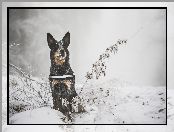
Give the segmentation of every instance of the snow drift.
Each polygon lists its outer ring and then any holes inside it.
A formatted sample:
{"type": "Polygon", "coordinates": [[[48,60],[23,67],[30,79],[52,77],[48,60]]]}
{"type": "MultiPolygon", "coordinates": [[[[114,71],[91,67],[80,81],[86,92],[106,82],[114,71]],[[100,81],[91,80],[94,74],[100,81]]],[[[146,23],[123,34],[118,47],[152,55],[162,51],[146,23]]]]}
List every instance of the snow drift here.
{"type": "MultiPolygon", "coordinates": [[[[166,124],[166,87],[139,86],[136,86],[124,81],[118,79],[114,79],[100,84],[96,84],[91,81],[84,87],[83,92],[81,88],[82,84],[76,84],[76,90],[79,95],[82,99],[83,104],[87,112],[78,114],[73,114],[73,122],[68,122],[73,124],[166,124]]],[[[65,117],[61,113],[52,109],[52,99],[48,79],[42,79],[30,76],[23,76],[18,74],[14,74],[10,75],[9,90],[9,112],[10,116],[9,123],[12,124],[62,124],[67,122],[63,122],[62,118],[65,117]]]]}

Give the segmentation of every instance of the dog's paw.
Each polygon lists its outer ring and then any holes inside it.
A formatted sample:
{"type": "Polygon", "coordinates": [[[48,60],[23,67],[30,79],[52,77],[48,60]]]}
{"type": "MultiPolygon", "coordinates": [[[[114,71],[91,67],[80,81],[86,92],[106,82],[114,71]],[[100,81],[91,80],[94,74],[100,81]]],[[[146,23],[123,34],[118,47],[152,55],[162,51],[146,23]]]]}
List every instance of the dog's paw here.
{"type": "Polygon", "coordinates": [[[71,116],[69,115],[70,116],[66,116],[61,119],[66,123],[72,123],[73,120],[71,116]]]}

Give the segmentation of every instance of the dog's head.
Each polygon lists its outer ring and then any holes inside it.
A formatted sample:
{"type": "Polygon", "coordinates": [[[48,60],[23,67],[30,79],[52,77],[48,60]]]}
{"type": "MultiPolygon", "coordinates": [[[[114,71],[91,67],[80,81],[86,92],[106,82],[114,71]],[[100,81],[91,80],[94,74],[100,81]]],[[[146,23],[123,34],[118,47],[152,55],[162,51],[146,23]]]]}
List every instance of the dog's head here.
{"type": "Polygon", "coordinates": [[[70,34],[68,31],[63,38],[63,39],[59,41],[55,40],[53,36],[49,33],[47,33],[47,40],[49,48],[51,49],[50,56],[52,63],[56,65],[60,65],[60,66],[68,62],[69,60],[69,54],[68,47],[70,43],[70,34]]]}

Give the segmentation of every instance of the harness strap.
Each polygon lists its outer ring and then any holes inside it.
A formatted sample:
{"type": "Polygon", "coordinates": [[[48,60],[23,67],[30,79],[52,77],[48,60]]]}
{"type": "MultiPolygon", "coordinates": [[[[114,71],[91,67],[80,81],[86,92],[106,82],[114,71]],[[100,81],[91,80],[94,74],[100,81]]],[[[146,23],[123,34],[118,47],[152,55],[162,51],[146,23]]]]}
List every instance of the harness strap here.
{"type": "Polygon", "coordinates": [[[49,76],[49,78],[55,79],[59,79],[63,78],[64,80],[64,78],[75,77],[72,75],[65,75],[61,76],[49,76]]]}

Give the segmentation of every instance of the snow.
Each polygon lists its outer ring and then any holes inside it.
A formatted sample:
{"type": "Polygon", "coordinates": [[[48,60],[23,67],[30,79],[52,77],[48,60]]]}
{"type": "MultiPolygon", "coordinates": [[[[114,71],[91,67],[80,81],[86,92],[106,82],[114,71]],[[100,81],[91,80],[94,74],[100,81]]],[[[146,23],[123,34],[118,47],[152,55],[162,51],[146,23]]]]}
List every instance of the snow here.
{"type": "Polygon", "coordinates": [[[74,123],[86,124],[90,123],[91,124],[165,124],[166,122],[166,103],[165,105],[166,96],[165,92],[166,88],[164,87],[151,87],[153,86],[145,87],[131,86],[131,85],[116,79],[114,79],[110,81],[100,85],[94,86],[88,86],[84,90],[82,94],[84,99],[89,101],[87,108],[87,113],[83,113],[83,116],[79,115],[76,116],[76,122],[74,123]],[[132,114],[132,113],[136,113],[137,114],[132,114]],[[90,122],[89,120],[90,117],[90,122]]]}
{"type": "Polygon", "coordinates": [[[29,110],[24,112],[18,113],[11,117],[10,120],[10,124],[38,124],[61,124],[65,123],[59,118],[63,118],[64,116],[61,112],[54,110],[48,107],[41,107],[43,108],[38,108],[33,110],[29,110]]]}
{"type": "MultiPolygon", "coordinates": [[[[118,79],[114,79],[97,85],[90,81],[85,87],[80,95],[79,95],[84,101],[86,111],[85,113],[75,114],[73,116],[74,119],[73,124],[100,124],[104,123],[113,124],[121,124],[126,123],[134,124],[138,123],[147,124],[164,124],[166,120],[165,118],[166,112],[165,106],[166,98],[166,92],[165,94],[166,87],[141,86],[137,86],[118,79]]],[[[174,116],[174,90],[170,89],[168,91],[168,103],[167,101],[168,109],[168,125],[156,126],[155,125],[145,126],[137,125],[139,126],[117,126],[113,125],[105,126],[97,125],[89,126],[91,125],[65,126],[50,126],[46,125],[42,126],[12,126],[14,125],[6,126],[6,100],[7,96],[6,91],[6,76],[3,76],[3,90],[2,88],[3,96],[2,102],[3,104],[3,132],[14,132],[18,131],[19,132],[24,130],[26,131],[40,131],[44,132],[49,131],[55,132],[53,131],[80,132],[82,131],[87,132],[95,131],[98,132],[110,131],[125,132],[135,132],[139,131],[144,132],[150,131],[167,132],[174,132],[174,122],[173,124],[174,116]]],[[[10,120],[10,124],[65,124],[62,119],[64,116],[63,114],[53,109],[51,105],[41,106],[30,108],[18,113],[13,113],[9,120],[10,120]]],[[[49,83],[41,79],[36,77],[31,79],[33,79],[46,85],[49,83]]],[[[78,94],[81,90],[82,84],[76,84],[76,90],[78,94]]],[[[34,88],[39,91],[40,90],[40,86],[33,82],[34,88]]],[[[14,75],[10,77],[17,80],[20,78],[14,75]]],[[[22,87],[23,83],[17,83],[20,85],[15,88],[22,87]]]]}
{"type": "MultiPolygon", "coordinates": [[[[83,102],[86,112],[78,114],[73,114],[73,124],[165,124],[166,122],[166,87],[139,86],[133,85],[127,82],[117,79],[112,79],[112,80],[105,82],[101,84],[94,85],[93,82],[88,82],[84,88],[79,96],[82,98],[83,102]]],[[[52,100],[50,92],[48,82],[36,77],[30,77],[30,80],[26,80],[26,78],[19,75],[10,75],[10,110],[10,124],[60,124],[67,123],[62,120],[64,116],[59,112],[52,109],[52,100]],[[16,111],[16,108],[22,108],[18,111],[16,111]],[[48,92],[47,96],[44,96],[46,92],[48,92]],[[14,97],[18,97],[17,101],[14,97]],[[38,104],[37,99],[39,102],[38,104]],[[42,83],[42,85],[39,84],[42,83]]],[[[82,84],[76,84],[76,90],[78,94],[81,90],[82,84]]]]}
{"type": "Polygon", "coordinates": [[[52,107],[52,101],[51,90],[49,87],[49,82],[45,81],[43,81],[43,79],[31,77],[28,77],[20,75],[16,74],[18,75],[10,75],[9,78],[9,115],[10,117],[16,113],[23,111],[29,110],[42,107],[44,106],[48,106],[52,107]]]}
{"type": "MultiPolygon", "coordinates": [[[[85,102],[86,106],[85,108],[87,112],[86,113],[78,114],[74,115],[74,123],[87,123],[85,124],[92,123],[121,123],[121,124],[125,121],[124,123],[148,123],[165,123],[165,109],[159,113],[159,110],[165,108],[165,102],[161,98],[165,99],[165,87],[151,87],[153,86],[145,87],[138,87],[117,79],[112,80],[98,85],[94,85],[91,81],[83,90],[80,96],[84,98],[84,100],[89,99],[89,103],[85,102]],[[114,117],[111,113],[115,113],[114,117]],[[109,91],[109,97],[108,94],[108,89],[109,91]],[[156,117],[161,117],[157,119],[156,117]],[[152,115],[154,118],[151,118],[152,115]]],[[[156,132],[173,132],[174,130],[174,95],[174,89],[168,89],[168,103],[167,101],[168,109],[168,125],[161,125],[163,126],[155,125],[148,125],[144,126],[140,125],[136,126],[128,125],[130,126],[119,126],[111,125],[107,126],[97,125],[92,125],[59,126],[50,126],[46,125],[38,126],[28,126],[24,125],[20,126],[6,125],[6,100],[7,96],[6,91],[6,75],[2,79],[3,83],[2,89],[3,95],[2,101],[3,107],[2,113],[3,117],[3,132],[21,132],[25,130],[26,132],[31,131],[35,132],[38,131],[46,132],[47,131],[51,131],[80,132],[82,131],[87,132],[95,131],[96,132],[106,132],[104,131],[113,132],[135,132],[139,131],[144,132],[152,131],[156,132]]],[[[62,119],[63,115],[59,112],[54,110],[49,106],[44,106],[46,107],[41,107],[24,111],[19,113],[17,113],[10,117],[10,123],[17,124],[31,124],[38,123],[43,124],[47,123],[56,124],[63,124],[62,119]]],[[[76,89],[79,94],[82,84],[77,84],[76,89]]]]}

